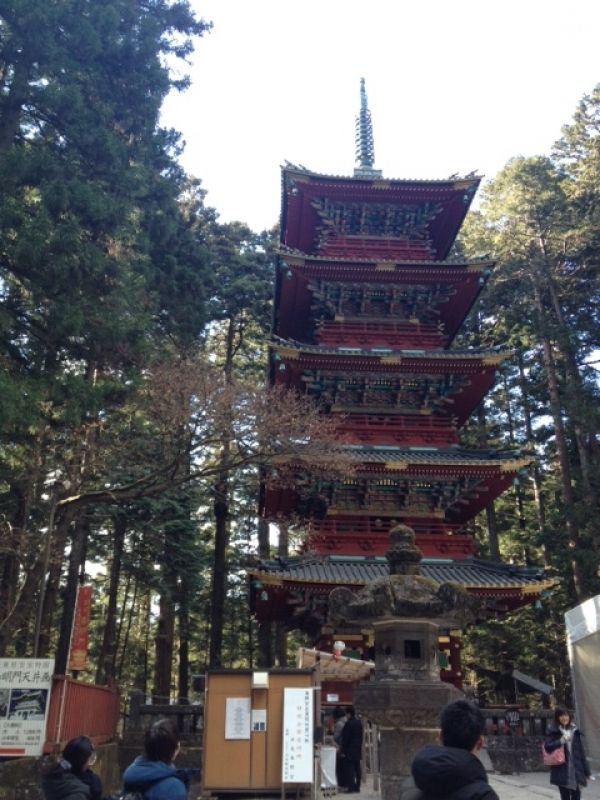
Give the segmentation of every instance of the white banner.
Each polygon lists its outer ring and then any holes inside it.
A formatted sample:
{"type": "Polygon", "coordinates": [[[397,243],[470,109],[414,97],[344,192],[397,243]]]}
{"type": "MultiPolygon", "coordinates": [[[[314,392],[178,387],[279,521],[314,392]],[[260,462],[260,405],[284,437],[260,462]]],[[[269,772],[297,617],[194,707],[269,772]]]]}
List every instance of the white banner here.
{"type": "Polygon", "coordinates": [[[53,659],[0,659],[0,756],[38,756],[42,754],[46,736],[46,727],[54,663],[53,659]]]}
{"type": "Polygon", "coordinates": [[[593,771],[600,769],[600,595],[592,598],[565,613],[567,640],[574,689],[577,723],[584,735],[584,746],[593,771]]]}
{"type": "Polygon", "coordinates": [[[313,783],[314,750],[313,745],[313,688],[284,688],[283,721],[282,783],[313,783]]]}

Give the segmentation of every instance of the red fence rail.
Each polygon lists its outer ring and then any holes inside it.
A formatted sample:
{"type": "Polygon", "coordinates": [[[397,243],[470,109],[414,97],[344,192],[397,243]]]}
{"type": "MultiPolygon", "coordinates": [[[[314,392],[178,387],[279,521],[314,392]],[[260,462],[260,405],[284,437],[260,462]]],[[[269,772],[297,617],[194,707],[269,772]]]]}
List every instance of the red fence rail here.
{"type": "Polygon", "coordinates": [[[75,736],[84,735],[89,737],[95,745],[111,741],[116,738],[120,715],[120,694],[117,688],[85,683],[62,676],[54,676],[51,693],[44,753],[59,752],[67,742],[75,736]]]}

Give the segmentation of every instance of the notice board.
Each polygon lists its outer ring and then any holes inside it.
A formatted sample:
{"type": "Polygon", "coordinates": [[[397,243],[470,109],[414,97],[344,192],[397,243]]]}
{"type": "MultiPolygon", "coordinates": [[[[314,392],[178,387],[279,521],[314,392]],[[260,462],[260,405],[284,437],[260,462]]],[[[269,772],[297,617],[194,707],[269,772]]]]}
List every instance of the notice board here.
{"type": "Polygon", "coordinates": [[[10,659],[0,659],[0,756],[38,756],[42,754],[45,741],[47,719],[54,663],[53,659],[10,659]]]}
{"type": "MultiPolygon", "coordinates": [[[[204,792],[256,792],[267,791],[278,792],[282,785],[283,743],[284,737],[284,693],[286,689],[309,690],[312,699],[315,674],[312,669],[274,669],[268,671],[268,688],[252,688],[253,671],[249,670],[215,670],[207,673],[204,715],[204,735],[202,757],[202,787],[204,792]]],[[[312,763],[312,730],[314,710],[311,698],[310,719],[310,749],[312,763]]],[[[303,715],[303,735],[305,718],[303,715]]]]}
{"type": "Polygon", "coordinates": [[[282,782],[286,784],[292,783],[307,784],[313,782],[313,767],[314,763],[313,746],[314,704],[313,689],[309,687],[303,688],[284,688],[283,726],[282,782]]]}

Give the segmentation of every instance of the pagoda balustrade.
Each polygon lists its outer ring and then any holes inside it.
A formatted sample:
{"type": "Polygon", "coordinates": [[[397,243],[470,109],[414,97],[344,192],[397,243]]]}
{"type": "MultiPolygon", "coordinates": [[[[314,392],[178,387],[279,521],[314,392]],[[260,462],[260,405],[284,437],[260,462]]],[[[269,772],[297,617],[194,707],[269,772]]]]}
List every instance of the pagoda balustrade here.
{"type": "Polygon", "coordinates": [[[355,346],[363,348],[382,346],[398,350],[407,348],[432,349],[440,349],[446,345],[448,338],[441,327],[436,325],[425,325],[418,323],[403,323],[363,321],[350,321],[344,318],[344,321],[324,321],[317,323],[315,335],[316,343],[322,345],[331,347],[346,346],[355,346]]]}
{"type": "Polygon", "coordinates": [[[406,413],[393,415],[349,413],[340,415],[340,432],[353,441],[371,445],[386,444],[447,447],[458,443],[459,436],[455,421],[451,418],[429,414],[410,414],[406,413]]]}
{"type": "Polygon", "coordinates": [[[323,231],[317,242],[316,252],[324,257],[369,260],[375,258],[385,261],[431,261],[435,255],[428,241],[401,239],[379,239],[375,237],[342,237],[330,235],[327,231],[323,231]]]}
{"type": "MultiPolygon", "coordinates": [[[[374,538],[381,537],[387,542],[390,529],[398,524],[398,518],[392,517],[353,516],[340,514],[322,519],[311,519],[307,526],[307,532],[310,540],[325,543],[330,540],[339,540],[357,537],[374,538]]],[[[453,541],[464,539],[469,541],[470,545],[469,552],[473,552],[475,548],[469,534],[458,534],[463,525],[439,519],[417,518],[412,526],[419,538],[444,539],[451,535],[453,541]]]]}

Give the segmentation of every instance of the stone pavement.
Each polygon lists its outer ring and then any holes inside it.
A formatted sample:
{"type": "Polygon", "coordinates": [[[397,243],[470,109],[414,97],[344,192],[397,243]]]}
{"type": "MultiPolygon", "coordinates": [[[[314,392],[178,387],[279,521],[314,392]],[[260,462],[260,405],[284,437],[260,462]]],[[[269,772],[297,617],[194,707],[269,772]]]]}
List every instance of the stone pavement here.
{"type": "MultiPolygon", "coordinates": [[[[488,775],[489,783],[495,790],[501,800],[540,800],[545,797],[554,800],[560,800],[558,788],[550,785],[548,772],[535,772],[516,775],[501,775],[492,773],[488,775]]],[[[382,800],[379,792],[373,791],[371,776],[367,776],[367,780],[363,785],[357,800],[382,800]]],[[[594,781],[588,782],[588,786],[582,791],[582,800],[600,800],[600,777],[594,781]]],[[[344,795],[338,795],[341,799],[344,795]]]]}

